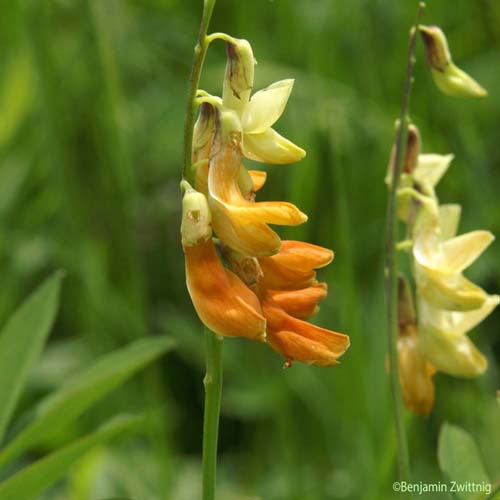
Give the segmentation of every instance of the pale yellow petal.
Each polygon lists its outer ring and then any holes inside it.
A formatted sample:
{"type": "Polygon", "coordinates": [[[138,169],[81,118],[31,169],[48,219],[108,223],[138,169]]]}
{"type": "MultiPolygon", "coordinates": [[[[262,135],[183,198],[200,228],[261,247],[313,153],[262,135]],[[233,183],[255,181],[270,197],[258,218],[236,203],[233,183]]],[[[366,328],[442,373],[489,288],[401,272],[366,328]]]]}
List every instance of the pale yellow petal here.
{"type": "Polygon", "coordinates": [[[427,184],[433,187],[435,186],[446,172],[455,155],[451,154],[445,155],[433,154],[420,154],[418,160],[418,165],[414,172],[414,176],[417,181],[422,184],[427,184]]]}
{"type": "Polygon", "coordinates": [[[441,264],[438,270],[443,273],[460,273],[474,262],[491,243],[494,239],[494,235],[491,232],[482,230],[476,230],[444,241],[441,246],[442,251],[441,264]]]}
{"type": "Polygon", "coordinates": [[[484,373],[487,367],[487,360],[466,335],[456,336],[434,329],[422,327],[420,330],[420,346],[423,354],[437,370],[453,376],[471,378],[476,377],[484,373]]]}
{"type": "Polygon", "coordinates": [[[293,87],[294,79],[288,79],[277,82],[254,94],[251,98],[242,117],[242,126],[245,133],[260,133],[265,131],[275,123],[283,113],[293,87]]]}
{"type": "Polygon", "coordinates": [[[287,139],[282,136],[272,129],[267,129],[265,132],[254,134],[243,133],[243,152],[246,157],[253,160],[273,164],[286,164],[296,162],[303,158],[306,153],[303,149],[297,146],[287,139]]]}
{"type": "Polygon", "coordinates": [[[444,204],[439,206],[439,223],[441,232],[440,236],[442,240],[446,240],[452,238],[456,235],[458,228],[460,218],[461,214],[461,206],[458,204],[444,204]]]}
{"type": "Polygon", "coordinates": [[[486,302],[487,295],[485,291],[460,274],[454,275],[444,275],[438,272],[416,265],[416,278],[418,293],[436,307],[448,310],[461,311],[466,311],[479,308],[486,302]]]}
{"type": "Polygon", "coordinates": [[[427,309],[427,316],[429,321],[438,328],[453,335],[463,335],[470,331],[480,323],[497,307],[500,302],[500,296],[496,295],[489,295],[485,301],[482,307],[474,310],[464,312],[454,311],[434,311],[427,309]]]}

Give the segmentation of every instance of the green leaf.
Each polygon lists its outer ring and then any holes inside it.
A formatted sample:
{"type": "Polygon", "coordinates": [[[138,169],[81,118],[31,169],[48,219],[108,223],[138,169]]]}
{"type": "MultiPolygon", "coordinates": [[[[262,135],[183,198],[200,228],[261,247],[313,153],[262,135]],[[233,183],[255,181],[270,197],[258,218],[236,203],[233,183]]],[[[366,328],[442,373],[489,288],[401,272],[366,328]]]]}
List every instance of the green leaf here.
{"type": "Polygon", "coordinates": [[[53,324],[58,307],[62,273],[57,271],[53,276],[43,283],[14,313],[9,319],[0,333],[0,396],[1,400],[0,411],[0,442],[2,441],[6,428],[15,409],[31,368],[41,352],[53,324]]]}
{"type": "MultiPolygon", "coordinates": [[[[470,435],[462,429],[447,423],[444,423],[441,429],[438,446],[438,459],[440,467],[448,480],[456,482],[457,488],[460,489],[460,485],[485,483],[490,484],[491,482],[485,470],[476,444],[470,435]]],[[[472,500],[478,497],[478,492],[457,491],[453,493],[455,499],[466,500],[472,500]]]]}
{"type": "Polygon", "coordinates": [[[104,443],[127,431],[138,430],[142,427],[145,421],[144,417],[119,416],[113,419],[95,432],[55,452],[25,468],[0,484],[0,498],[7,500],[28,500],[33,499],[64,475],[74,462],[81,458],[85,453],[93,447],[104,443]]]}
{"type": "Polygon", "coordinates": [[[43,436],[49,433],[54,429],[58,429],[75,419],[95,403],[121,384],[136,372],[171,348],[173,344],[172,340],[165,336],[139,340],[126,347],[105,356],[92,365],[68,380],[56,391],[40,403],[36,409],[32,420],[4,449],[0,454],[0,467],[40,441],[43,436]]]}

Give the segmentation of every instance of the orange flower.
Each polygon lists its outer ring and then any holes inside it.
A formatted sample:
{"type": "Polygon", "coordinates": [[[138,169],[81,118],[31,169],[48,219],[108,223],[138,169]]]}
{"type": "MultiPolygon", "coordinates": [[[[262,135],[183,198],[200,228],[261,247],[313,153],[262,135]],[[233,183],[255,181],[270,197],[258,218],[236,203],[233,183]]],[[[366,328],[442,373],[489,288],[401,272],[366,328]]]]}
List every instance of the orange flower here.
{"type": "Polygon", "coordinates": [[[399,377],[403,401],[408,409],[416,414],[424,416],[429,414],[434,404],[434,385],[432,378],[436,371],[435,367],[427,361],[421,350],[419,334],[416,323],[415,310],[410,285],[401,275],[398,284],[398,338],[397,342],[399,377]]]}
{"type": "Polygon", "coordinates": [[[403,400],[408,409],[417,414],[424,416],[429,414],[434,404],[434,385],[432,378],[436,371],[432,364],[426,361],[420,349],[418,341],[418,333],[415,327],[413,326],[407,330],[405,334],[399,336],[397,345],[398,349],[399,377],[403,400]]]}
{"type": "Polygon", "coordinates": [[[270,345],[287,359],[287,367],[295,360],[320,366],[329,366],[337,364],[337,358],[341,356],[349,346],[349,336],[328,330],[302,320],[309,318],[318,311],[317,303],[327,296],[327,284],[317,282],[315,270],[328,264],[333,258],[333,252],[325,248],[298,241],[283,241],[279,253],[271,257],[262,257],[258,259],[263,275],[259,283],[263,312],[267,322],[267,339],[270,345]]]}
{"type": "Polygon", "coordinates": [[[222,265],[211,237],[210,218],[210,212],[204,195],[195,191],[184,181],[185,194],[183,198],[182,240],[185,257],[186,279],[188,290],[199,317],[206,326],[218,334],[226,336],[239,336],[246,337],[252,340],[265,341],[266,322],[257,296],[245,285],[241,279],[222,265]]]}
{"type": "Polygon", "coordinates": [[[292,361],[296,360],[319,366],[331,366],[338,363],[337,359],[346,351],[350,343],[347,335],[325,329],[293,317],[284,310],[269,296],[264,299],[262,304],[264,315],[267,321],[267,340],[271,347],[282,354],[287,360],[287,366],[290,366],[292,361]]]}
{"type": "Polygon", "coordinates": [[[244,196],[239,186],[241,163],[241,132],[238,128],[239,123],[234,112],[229,110],[219,109],[217,113],[216,124],[216,132],[208,167],[208,198],[213,217],[213,227],[218,237],[227,245],[245,255],[252,256],[272,255],[280,249],[280,238],[267,224],[288,225],[296,225],[305,222],[308,218],[295,205],[285,202],[252,202],[244,196]]]}

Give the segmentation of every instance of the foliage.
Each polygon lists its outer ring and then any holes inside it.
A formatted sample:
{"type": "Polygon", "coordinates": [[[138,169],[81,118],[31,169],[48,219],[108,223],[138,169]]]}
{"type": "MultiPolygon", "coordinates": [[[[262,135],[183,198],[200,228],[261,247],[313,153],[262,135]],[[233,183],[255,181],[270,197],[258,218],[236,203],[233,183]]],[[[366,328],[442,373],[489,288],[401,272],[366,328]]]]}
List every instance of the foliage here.
{"type": "MultiPolygon", "coordinates": [[[[53,268],[67,271],[60,311],[43,356],[33,366],[22,392],[14,387],[8,442],[34,421],[29,410],[92,361],[153,331],[176,339],[178,348],[167,360],[94,403],[93,407],[38,441],[10,465],[9,474],[40,457],[63,451],[116,414],[156,409],[144,438],[99,445],[74,464],[68,475],[40,496],[41,500],[127,498],[191,500],[198,497],[202,420],[203,335],[185,289],[179,231],[181,144],[186,87],[201,9],[200,0],[11,0],[0,15],[0,173],[0,319],[4,325],[18,304],[53,268]]],[[[393,499],[395,452],[385,359],[386,348],[382,282],[383,233],[386,198],[384,178],[399,105],[408,31],[415,14],[414,2],[387,0],[335,2],[286,0],[241,2],[218,0],[211,28],[251,40],[258,63],[256,89],[282,78],[295,78],[294,93],[276,129],[308,152],[300,167],[273,166],[262,199],[288,199],[310,216],[309,223],[281,232],[284,236],[313,242],[334,249],[337,257],[320,278],[329,283],[330,293],[319,314],[318,323],[350,334],[352,346],[337,368],[323,370],[298,365],[284,372],[280,358],[264,347],[236,340],[225,342],[225,379],[220,440],[220,500],[257,496],[266,500],[393,499]]],[[[475,102],[444,97],[434,87],[419,46],[412,103],[413,117],[422,132],[424,152],[455,153],[452,173],[439,185],[442,202],[455,201],[464,205],[463,231],[480,226],[499,234],[500,151],[498,147],[500,6],[496,0],[447,2],[429,2],[423,21],[440,25],[447,34],[455,62],[489,89],[489,97],[475,102]]],[[[443,420],[471,432],[491,480],[500,480],[497,389],[500,352],[500,314],[498,310],[472,335],[491,366],[482,378],[470,382],[436,375],[436,406],[428,420],[408,417],[414,481],[443,481],[436,456],[436,443],[443,420]]],[[[468,276],[492,293],[500,292],[499,244],[497,240],[468,276]]],[[[225,59],[223,47],[215,44],[207,59],[202,88],[217,94],[225,59]]],[[[33,359],[38,358],[34,338],[44,322],[39,315],[29,332],[33,359]]]]}

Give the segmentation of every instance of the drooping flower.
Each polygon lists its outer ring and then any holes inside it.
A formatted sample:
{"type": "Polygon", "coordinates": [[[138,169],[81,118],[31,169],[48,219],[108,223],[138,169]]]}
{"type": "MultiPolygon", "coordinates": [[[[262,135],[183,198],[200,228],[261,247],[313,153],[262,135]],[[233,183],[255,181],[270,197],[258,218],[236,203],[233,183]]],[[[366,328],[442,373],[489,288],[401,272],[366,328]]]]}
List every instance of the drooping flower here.
{"type": "Polygon", "coordinates": [[[453,63],[447,40],[442,30],[436,26],[426,26],[420,25],[419,30],[425,45],[428,64],[431,68],[433,79],[440,90],[444,93],[452,96],[467,97],[483,97],[487,95],[487,91],[477,82],[453,63]]]}
{"type": "Polygon", "coordinates": [[[212,237],[210,211],[205,196],[191,188],[184,180],[183,188],[185,192],[183,199],[183,212],[181,230],[185,259],[187,287],[198,315],[205,325],[218,334],[226,336],[241,336],[260,341],[265,340],[266,322],[257,296],[243,283],[239,277],[224,267],[219,258],[212,237]]]}

